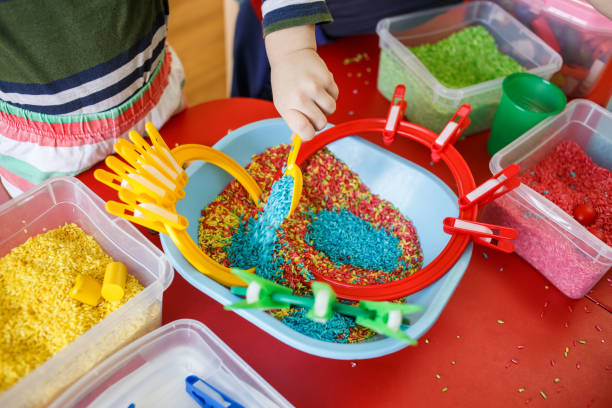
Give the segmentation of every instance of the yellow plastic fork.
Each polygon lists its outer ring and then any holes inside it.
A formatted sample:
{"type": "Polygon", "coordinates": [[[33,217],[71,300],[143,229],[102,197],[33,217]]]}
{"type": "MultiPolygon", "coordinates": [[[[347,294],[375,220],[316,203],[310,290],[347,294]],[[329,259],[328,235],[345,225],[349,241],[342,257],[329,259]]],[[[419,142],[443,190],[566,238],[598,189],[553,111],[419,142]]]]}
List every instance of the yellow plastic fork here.
{"type": "MultiPolygon", "coordinates": [[[[119,201],[107,201],[106,210],[112,214],[132,222],[168,235],[186,259],[199,271],[226,286],[246,286],[246,283],[228,268],[216,262],[202,251],[187,233],[188,220],[176,212],[176,202],[185,196],[183,189],[189,180],[182,164],[195,160],[202,160],[224,169],[242,185],[255,203],[259,203],[261,189],[249,173],[229,156],[222,152],[207,146],[191,144],[178,146],[170,150],[155,127],[148,121],[146,128],[151,144],[135,131],[129,132],[130,141],[121,138],[114,146],[118,154],[124,161],[115,156],[109,156],[105,161],[110,170],[98,169],[93,174],[97,180],[118,191],[119,201]]],[[[254,267],[247,271],[254,273],[254,267]]],[[[298,166],[293,166],[299,172],[298,166]]]]}

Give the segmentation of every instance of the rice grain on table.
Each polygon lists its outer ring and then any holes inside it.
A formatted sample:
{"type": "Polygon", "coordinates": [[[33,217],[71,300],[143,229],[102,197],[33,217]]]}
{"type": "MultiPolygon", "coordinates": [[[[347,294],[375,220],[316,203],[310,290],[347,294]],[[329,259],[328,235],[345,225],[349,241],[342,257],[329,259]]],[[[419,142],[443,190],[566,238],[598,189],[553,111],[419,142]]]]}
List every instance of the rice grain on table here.
{"type": "Polygon", "coordinates": [[[136,279],[128,273],[123,300],[117,302],[102,301],[96,306],[87,305],[70,298],[69,293],[78,274],[88,275],[102,283],[107,264],[113,261],[92,237],[75,224],[67,224],[53,230],[31,237],[23,244],[15,248],[0,260],[0,392],[5,390],[118,308],[143,289],[136,279]]]}

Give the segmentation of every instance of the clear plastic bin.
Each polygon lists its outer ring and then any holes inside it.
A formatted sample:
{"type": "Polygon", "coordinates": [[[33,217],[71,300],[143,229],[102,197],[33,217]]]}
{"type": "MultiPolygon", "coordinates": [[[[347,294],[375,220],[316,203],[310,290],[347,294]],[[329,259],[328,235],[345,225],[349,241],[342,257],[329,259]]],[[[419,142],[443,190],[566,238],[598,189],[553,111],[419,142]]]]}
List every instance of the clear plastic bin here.
{"type": "Polygon", "coordinates": [[[22,244],[30,237],[61,226],[68,222],[77,224],[88,234],[92,236],[108,255],[126,265],[129,273],[136,277],[144,289],[126,303],[0,395],[0,407],[30,407],[47,406],[52,399],[103,359],[119,348],[161,325],[162,294],[173,279],[173,269],[164,254],[152,244],[133,226],[127,221],[110,215],[105,211],[104,202],[80,181],[73,177],[56,177],[48,180],[24,194],[0,206],[0,257],[4,256],[14,248],[22,244]]]}
{"type": "Polygon", "coordinates": [[[475,25],[481,25],[495,38],[498,49],[504,54],[513,58],[529,72],[547,79],[562,66],[561,57],[540,39],[507,12],[494,3],[480,1],[440,8],[384,19],[379,22],[376,29],[379,36],[379,44],[381,49],[378,79],[378,89],[387,99],[391,99],[395,86],[403,83],[406,87],[406,117],[411,121],[439,133],[461,104],[470,104],[472,108],[470,116],[472,122],[464,134],[468,135],[488,129],[491,125],[502,94],[502,77],[459,89],[450,89],[440,83],[407,47],[411,47],[439,41],[464,28],[475,25]]]}
{"type": "MultiPolygon", "coordinates": [[[[482,216],[485,221],[518,229],[519,235],[515,242],[515,251],[544,275],[549,281],[570,298],[582,298],[601,279],[612,265],[612,248],[599,239],[567,213],[540,194],[522,183],[518,188],[499,198],[485,207],[482,216]]],[[[568,104],[563,113],[545,120],[494,155],[490,162],[490,171],[495,174],[512,163],[517,163],[525,171],[538,163],[550,153],[557,145],[566,140],[571,140],[577,143],[598,166],[612,170],[612,113],[587,100],[576,99],[568,104]]]]}
{"type": "Polygon", "coordinates": [[[185,377],[195,375],[243,406],[267,408],[280,407],[288,407],[292,405],[241,359],[209,329],[197,320],[183,319],[169,323],[120,350],[83,377],[58,398],[49,408],[90,407],[129,407],[132,403],[136,407],[199,407],[186,392],[185,377]]]}
{"type": "Polygon", "coordinates": [[[553,75],[552,80],[557,85],[570,97],[582,97],[588,94],[597,83],[601,76],[605,66],[611,62],[610,56],[612,52],[612,21],[598,11],[585,0],[493,0],[531,29],[563,57],[563,65],[560,71],[553,75]]]}

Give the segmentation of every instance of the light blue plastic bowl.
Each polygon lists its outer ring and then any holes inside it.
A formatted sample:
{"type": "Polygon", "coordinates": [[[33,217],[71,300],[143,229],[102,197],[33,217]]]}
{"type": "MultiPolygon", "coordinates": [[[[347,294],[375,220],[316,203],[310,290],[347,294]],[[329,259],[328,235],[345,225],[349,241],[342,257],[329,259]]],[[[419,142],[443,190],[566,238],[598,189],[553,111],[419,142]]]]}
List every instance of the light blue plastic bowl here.
{"type": "MultiPolygon", "coordinates": [[[[410,218],[417,229],[424,255],[424,267],[442,251],[451,236],[443,232],[442,221],[447,216],[457,217],[459,213],[457,198],[450,188],[429,171],[411,162],[361,138],[353,136],[335,141],[326,147],[347,164],[373,192],[394,204],[406,217],[410,218]]],[[[351,360],[373,358],[389,354],[406,347],[406,343],[395,339],[378,336],[363,342],[351,344],[330,343],[312,338],[297,332],[261,310],[236,310],[238,314],[283,342],[299,350],[318,356],[336,359],[351,360]]],[[[226,186],[233,178],[218,167],[204,162],[196,162],[187,169],[189,181],[185,189],[186,197],[177,204],[177,211],[189,220],[188,232],[194,242],[198,242],[198,229],[201,212],[226,186]]],[[[249,164],[252,155],[264,152],[266,148],[284,143],[289,145],[291,132],[282,119],[270,119],[249,124],[230,133],[212,147],[227,154],[243,166],[249,164]]],[[[443,277],[429,286],[409,296],[406,302],[423,306],[425,312],[411,317],[412,323],[405,333],[417,340],[434,324],[467,268],[472,250],[471,243],[456,263],[443,277]]],[[[187,261],[167,235],[161,235],[162,246],[174,267],[188,282],[223,305],[237,302],[240,298],[232,294],[229,289],[202,274],[187,261]]]]}

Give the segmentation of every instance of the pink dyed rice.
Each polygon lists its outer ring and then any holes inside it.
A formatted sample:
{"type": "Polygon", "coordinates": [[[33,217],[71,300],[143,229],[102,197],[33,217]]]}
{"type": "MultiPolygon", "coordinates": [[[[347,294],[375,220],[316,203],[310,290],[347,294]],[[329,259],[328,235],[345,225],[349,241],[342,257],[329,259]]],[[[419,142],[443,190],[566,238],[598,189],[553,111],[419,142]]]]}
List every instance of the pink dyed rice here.
{"type": "MultiPolygon", "coordinates": [[[[517,229],[519,236],[515,241],[515,252],[529,262],[562,292],[571,298],[581,298],[600,280],[610,267],[610,260],[598,259],[598,254],[596,249],[579,240],[572,237],[559,222],[540,215],[541,211],[511,192],[486,206],[483,215],[485,222],[508,226],[517,229]]],[[[575,142],[567,141],[558,145],[555,150],[534,167],[523,172],[522,182],[559,207],[573,218],[573,209],[576,205],[587,202],[591,204],[598,215],[595,223],[586,228],[609,245],[612,241],[612,171],[596,166],[575,142]]]]}
{"type": "Polygon", "coordinates": [[[588,203],[594,208],[597,214],[596,222],[586,228],[608,245],[612,245],[612,172],[593,163],[590,157],[573,141],[565,141],[557,146],[555,150],[539,163],[521,176],[521,182],[544,196],[573,217],[573,210],[577,205],[588,203]]]}

